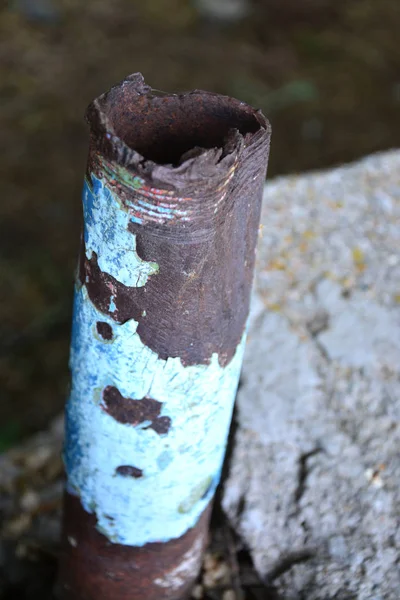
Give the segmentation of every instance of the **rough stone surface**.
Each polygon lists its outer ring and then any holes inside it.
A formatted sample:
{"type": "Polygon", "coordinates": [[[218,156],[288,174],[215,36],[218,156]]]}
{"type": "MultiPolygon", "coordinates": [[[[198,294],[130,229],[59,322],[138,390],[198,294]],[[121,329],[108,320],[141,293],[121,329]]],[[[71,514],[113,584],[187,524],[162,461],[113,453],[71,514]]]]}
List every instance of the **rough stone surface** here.
{"type": "Polygon", "coordinates": [[[248,546],[259,574],[274,583],[286,600],[398,600],[400,593],[400,170],[400,152],[391,152],[370,156],[357,163],[323,173],[295,176],[273,181],[266,186],[251,327],[238,399],[238,424],[230,472],[224,491],[223,506],[233,524],[248,546]]]}

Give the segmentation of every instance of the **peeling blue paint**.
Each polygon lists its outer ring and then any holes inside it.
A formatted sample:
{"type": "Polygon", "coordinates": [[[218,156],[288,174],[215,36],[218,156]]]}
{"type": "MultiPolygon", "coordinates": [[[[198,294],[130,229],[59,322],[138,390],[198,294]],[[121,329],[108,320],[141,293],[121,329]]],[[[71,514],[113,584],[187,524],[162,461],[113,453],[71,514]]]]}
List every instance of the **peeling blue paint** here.
{"type": "Polygon", "coordinates": [[[136,252],[136,236],[127,230],[131,216],[128,210],[118,200],[116,195],[104,185],[102,181],[92,174],[92,187],[85,181],[83,193],[84,221],[84,235],[87,259],[91,259],[93,251],[98,256],[98,265],[102,271],[111,275],[124,285],[131,287],[140,287],[144,286],[149,276],[158,273],[158,265],[154,262],[147,262],[140,259],[136,252]]]}
{"type": "Polygon", "coordinates": [[[75,314],[71,352],[72,388],[67,407],[67,434],[65,450],[65,462],[70,490],[78,490],[84,508],[91,513],[93,505],[101,531],[111,540],[119,543],[140,546],[149,542],[164,541],[178,537],[195,524],[214,493],[219,479],[244,347],[244,339],[238,347],[234,358],[225,369],[220,367],[217,354],[213,355],[210,365],[183,366],[179,358],[159,359],[157,354],[143,344],[136,332],[137,324],[133,319],[120,326],[97,310],[88,297],[83,286],[75,293],[75,314]],[[137,427],[119,423],[102,409],[98,392],[109,385],[117,387],[124,396],[138,399],[149,396],[163,403],[161,414],[169,416],[172,422],[168,435],[161,436],[143,424],[137,427]],[[141,479],[115,478],[115,470],[119,465],[133,463],[146,474],[141,479]],[[114,334],[112,344],[94,335],[94,325],[100,318],[112,325],[114,334]],[[207,493],[185,512],[179,509],[204,481],[213,481],[207,493]]]}
{"type": "MultiPolygon", "coordinates": [[[[219,365],[217,353],[213,355],[209,365],[183,366],[179,358],[160,359],[156,353],[142,343],[137,332],[138,323],[132,319],[121,325],[98,310],[89,299],[85,286],[77,286],[75,291],[74,316],[70,363],[72,374],[72,388],[66,411],[66,440],[64,456],[68,480],[68,489],[79,496],[86,511],[96,514],[99,529],[111,541],[134,546],[177,538],[194,526],[215,492],[220,476],[245,344],[245,333],[233,358],[225,368],[219,365]],[[125,398],[141,399],[147,396],[162,403],[161,415],[171,418],[171,426],[167,435],[160,435],[152,429],[118,422],[102,408],[102,391],[108,386],[115,386],[125,398]],[[119,465],[134,465],[144,473],[140,478],[115,476],[119,465]],[[104,340],[96,332],[97,321],[108,323],[113,329],[113,340],[104,340]]],[[[111,191],[93,176],[93,192],[86,184],[84,194],[87,253],[97,252],[100,268],[126,285],[143,285],[148,276],[157,276],[157,265],[143,262],[136,253],[135,236],[127,231],[128,214],[111,191]]]]}

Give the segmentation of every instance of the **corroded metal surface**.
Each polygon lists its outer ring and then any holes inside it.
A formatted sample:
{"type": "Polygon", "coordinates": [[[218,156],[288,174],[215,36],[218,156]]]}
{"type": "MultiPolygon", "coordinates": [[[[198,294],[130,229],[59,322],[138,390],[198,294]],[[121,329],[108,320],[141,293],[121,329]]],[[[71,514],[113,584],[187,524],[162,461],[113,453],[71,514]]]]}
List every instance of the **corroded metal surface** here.
{"type": "MultiPolygon", "coordinates": [[[[86,113],[91,129],[88,169],[83,193],[84,232],[76,286],[71,356],[72,384],[67,410],[65,461],[68,479],[67,512],[86,520],[82,531],[96,530],[94,539],[103,541],[116,565],[120,547],[125,561],[135,560],[153,574],[159,567],[151,564],[156,555],[147,549],[155,544],[166,568],[177,569],[189,551],[192,577],[200,564],[202,542],[196,542],[197,553],[183,542],[204,520],[219,480],[243,354],[261,201],[269,145],[270,127],[261,113],[234,99],[199,91],[181,95],[162,95],[145,85],[140,75],[131,76],[92,103],[86,113]],[[180,547],[171,563],[165,558],[180,547]],[[71,504],[80,508],[70,513],[71,504]]],[[[181,597],[160,574],[148,580],[142,590],[142,572],[121,568],[123,581],[117,591],[106,576],[102,581],[103,597],[126,598],[122,589],[141,588],[143,597],[181,597]],[[160,584],[165,595],[159,596],[160,584]]],[[[74,584],[74,599],[99,599],[95,577],[90,584],[89,570],[102,570],[95,543],[74,584]]],[[[64,569],[73,551],[67,544],[60,580],[66,591],[76,567],[64,569]]]]}
{"type": "Polygon", "coordinates": [[[195,528],[189,530],[181,537],[166,543],[149,543],[139,549],[112,543],[96,529],[96,518],[85,511],[76,497],[66,494],[64,505],[63,546],[61,552],[61,568],[56,593],[59,600],[94,600],[177,600],[186,597],[197,575],[207,538],[207,532],[211,506],[207,507],[195,528]]]}

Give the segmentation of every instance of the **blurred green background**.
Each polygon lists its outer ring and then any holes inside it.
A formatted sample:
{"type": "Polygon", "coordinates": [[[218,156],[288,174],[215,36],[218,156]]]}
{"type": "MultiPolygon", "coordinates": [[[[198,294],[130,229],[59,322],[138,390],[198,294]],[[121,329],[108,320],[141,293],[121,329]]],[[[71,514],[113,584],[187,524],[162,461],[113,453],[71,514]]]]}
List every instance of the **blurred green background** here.
{"type": "Polygon", "coordinates": [[[0,224],[0,450],[7,448],[23,436],[42,427],[62,408],[68,389],[68,351],[74,267],[78,248],[81,212],[80,195],[87,148],[87,131],[82,116],[89,101],[131,72],[141,71],[149,84],[158,89],[177,91],[202,88],[236,96],[263,109],[272,122],[273,132],[269,176],[330,166],[399,144],[400,118],[400,1],[394,0],[84,0],[14,0],[2,4],[0,15],[1,189],[0,224]]]}

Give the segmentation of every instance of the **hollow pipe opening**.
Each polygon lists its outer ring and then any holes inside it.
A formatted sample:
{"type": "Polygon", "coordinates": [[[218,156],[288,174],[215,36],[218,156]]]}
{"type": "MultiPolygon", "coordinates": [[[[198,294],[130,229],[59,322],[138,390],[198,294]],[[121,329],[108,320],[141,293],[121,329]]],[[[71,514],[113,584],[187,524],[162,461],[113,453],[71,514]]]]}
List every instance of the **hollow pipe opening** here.
{"type": "Polygon", "coordinates": [[[200,91],[177,95],[160,93],[144,85],[143,81],[139,79],[124,82],[124,84],[113,88],[102,100],[100,105],[107,118],[108,126],[127,146],[147,159],[159,164],[179,165],[187,152],[195,149],[224,148],[230,133],[236,129],[244,136],[255,133],[264,125],[258,119],[254,109],[242,102],[221,95],[200,91]]]}

